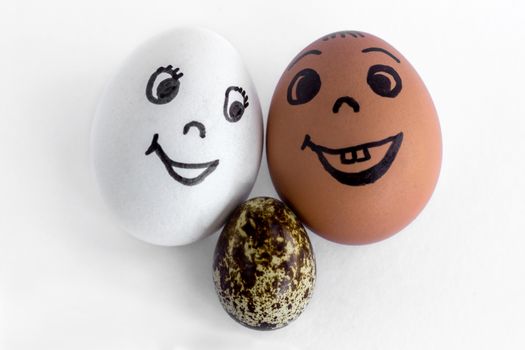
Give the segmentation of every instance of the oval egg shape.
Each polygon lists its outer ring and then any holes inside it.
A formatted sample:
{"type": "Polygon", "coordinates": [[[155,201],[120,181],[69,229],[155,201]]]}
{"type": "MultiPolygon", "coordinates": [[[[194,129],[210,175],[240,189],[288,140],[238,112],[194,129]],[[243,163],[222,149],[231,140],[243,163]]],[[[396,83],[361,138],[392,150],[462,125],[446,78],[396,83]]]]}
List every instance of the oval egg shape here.
{"type": "Polygon", "coordinates": [[[106,89],[97,111],[92,132],[92,156],[96,175],[103,197],[124,229],[141,240],[158,245],[172,246],[188,244],[211,234],[220,228],[228,216],[248,195],[256,179],[262,152],[263,130],[262,115],[257,94],[250,77],[237,51],[224,38],[210,31],[196,28],[179,28],[153,38],[145,43],[129,56],[106,89]]]}
{"type": "Polygon", "coordinates": [[[380,241],[399,231],[411,222],[426,205],[436,185],[441,165],[441,135],[438,117],[431,98],[422,80],[404,56],[385,41],[370,34],[356,31],[341,31],[324,36],[303,49],[291,62],[279,80],[272,99],[267,126],[267,156],[271,178],[279,195],[312,230],[326,239],[345,244],[362,244],[380,241]]]}
{"type": "Polygon", "coordinates": [[[310,241],[304,228],[296,216],[284,203],[272,198],[260,197],[248,200],[239,207],[228,220],[218,240],[214,254],[213,269],[213,278],[220,301],[227,313],[238,322],[248,327],[261,330],[269,330],[283,327],[299,316],[310,300],[315,283],[316,269],[314,254],[310,241]]]}

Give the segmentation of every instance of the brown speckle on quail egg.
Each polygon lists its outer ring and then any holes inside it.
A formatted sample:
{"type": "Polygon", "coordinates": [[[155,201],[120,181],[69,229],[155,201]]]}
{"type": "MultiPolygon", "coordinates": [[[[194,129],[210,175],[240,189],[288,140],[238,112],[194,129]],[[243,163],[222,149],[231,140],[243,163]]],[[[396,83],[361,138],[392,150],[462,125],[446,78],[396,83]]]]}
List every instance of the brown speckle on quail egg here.
{"type": "Polygon", "coordinates": [[[248,200],[239,206],[227,222],[218,240],[214,255],[213,268],[213,278],[220,301],[227,313],[238,322],[250,328],[265,330],[281,328],[299,316],[310,300],[315,283],[316,271],[314,254],[310,241],[302,224],[292,211],[282,202],[273,198],[259,197],[248,200]]]}

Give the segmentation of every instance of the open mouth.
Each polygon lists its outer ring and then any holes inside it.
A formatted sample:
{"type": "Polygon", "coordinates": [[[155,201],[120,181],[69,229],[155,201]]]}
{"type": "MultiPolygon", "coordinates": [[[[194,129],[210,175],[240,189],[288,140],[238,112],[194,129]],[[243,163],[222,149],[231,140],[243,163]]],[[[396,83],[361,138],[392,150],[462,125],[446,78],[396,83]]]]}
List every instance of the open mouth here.
{"type": "Polygon", "coordinates": [[[388,137],[382,140],[344,148],[334,149],[315,144],[311,139],[310,135],[306,134],[300,150],[304,150],[307,146],[316,153],[324,169],[333,177],[342,184],[353,186],[359,186],[373,183],[383,176],[387,172],[394,160],[400,148],[403,138],[403,133],[401,132],[396,135],[388,137]],[[371,162],[371,166],[363,170],[352,172],[346,172],[338,169],[331,165],[328,158],[332,160],[338,158],[340,167],[361,163],[366,164],[371,162]],[[385,154],[377,161],[377,154],[376,149],[388,147],[385,154]]]}
{"type": "Polygon", "coordinates": [[[158,134],[155,134],[151,144],[145,153],[146,156],[154,152],[155,152],[163,163],[169,175],[181,184],[189,186],[196,185],[200,183],[210,174],[216,169],[219,163],[219,159],[204,163],[184,163],[175,161],[168,157],[158,142],[158,134]],[[175,171],[176,168],[181,169],[198,169],[195,177],[184,177],[175,171]]]}

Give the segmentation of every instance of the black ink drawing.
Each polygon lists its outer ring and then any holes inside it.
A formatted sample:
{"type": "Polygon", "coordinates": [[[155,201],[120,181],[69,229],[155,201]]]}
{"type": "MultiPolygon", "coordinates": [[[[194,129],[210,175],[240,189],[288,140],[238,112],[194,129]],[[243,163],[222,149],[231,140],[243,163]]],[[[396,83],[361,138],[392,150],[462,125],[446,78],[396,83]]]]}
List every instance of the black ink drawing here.
{"type": "Polygon", "coordinates": [[[366,36],[362,33],[357,31],[338,31],[340,32],[335,32],[327,35],[322,38],[323,41],[327,41],[331,39],[334,39],[338,37],[343,38],[347,37],[358,38],[362,38],[366,36]]]}
{"type": "Polygon", "coordinates": [[[352,108],[355,113],[358,113],[360,109],[360,106],[358,102],[352,97],[346,96],[342,96],[337,99],[334,104],[332,110],[333,113],[339,113],[339,110],[343,104],[346,104],[352,108]]]}
{"type": "Polygon", "coordinates": [[[210,174],[216,169],[219,164],[219,159],[204,163],[183,163],[172,160],[164,151],[158,142],[159,135],[155,134],[152,141],[145,154],[147,156],[153,152],[157,154],[157,155],[163,163],[169,175],[174,179],[183,185],[192,186],[200,183],[210,174]],[[176,172],[174,168],[191,169],[203,169],[202,173],[196,177],[192,178],[187,178],[183,177],[176,172]]]}
{"type": "MultiPolygon", "coordinates": [[[[174,179],[183,185],[192,186],[200,183],[210,174],[216,169],[219,163],[219,159],[205,163],[183,163],[172,160],[164,151],[158,142],[159,134],[154,134],[151,144],[145,152],[146,157],[152,153],[156,153],[159,158],[163,163],[169,175],[174,179]],[[197,177],[191,178],[186,178],[178,174],[174,168],[189,169],[204,169],[197,177]]],[[[146,90],[147,99],[152,103],[161,105],[168,103],[175,98],[178,93],[180,85],[179,79],[184,75],[178,68],[173,69],[171,65],[164,67],[160,67],[152,74],[147,83],[146,90]],[[156,97],[153,93],[153,88],[158,76],[164,73],[166,73],[172,76],[161,81],[156,88],[156,97]]],[[[200,138],[205,138],[206,134],[206,130],[203,124],[197,121],[191,121],[184,126],[182,134],[186,135],[192,127],[198,128],[200,138]]]]}
{"type": "Polygon", "coordinates": [[[393,98],[397,96],[400,92],[402,88],[402,82],[400,77],[396,71],[392,67],[384,65],[375,65],[371,67],[370,66],[367,77],[367,82],[371,89],[377,94],[383,97],[393,98]],[[396,83],[392,86],[391,78],[396,83]]]}
{"type": "Polygon", "coordinates": [[[306,134],[301,149],[302,150],[308,147],[317,154],[319,160],[326,171],[334,178],[341,183],[350,186],[360,186],[373,183],[383,176],[387,172],[394,160],[400,148],[403,138],[403,133],[401,132],[396,135],[389,137],[379,141],[371,142],[355,146],[337,149],[330,148],[315,144],[311,139],[310,135],[306,134]],[[364,162],[371,159],[370,152],[370,148],[381,146],[390,143],[391,143],[385,155],[379,163],[363,171],[353,173],[349,172],[344,172],[333,167],[326,158],[324,154],[339,155],[340,162],[343,164],[353,164],[359,162],[364,162]],[[362,153],[362,157],[357,155],[362,153]]]}
{"type": "Polygon", "coordinates": [[[376,52],[380,52],[384,53],[392,58],[398,63],[400,63],[400,60],[395,56],[391,53],[385,49],[376,47],[369,47],[371,48],[366,48],[362,50],[363,53],[376,52]]]}
{"type": "Polygon", "coordinates": [[[183,134],[186,135],[191,127],[193,127],[197,128],[199,132],[199,136],[202,138],[205,138],[206,134],[206,130],[204,125],[201,123],[197,121],[191,121],[184,126],[183,130],[183,134]]]}
{"type": "Polygon", "coordinates": [[[232,122],[236,122],[240,120],[245,110],[249,105],[248,99],[248,95],[246,94],[245,90],[240,87],[236,86],[231,86],[226,89],[225,94],[225,98],[223,108],[223,114],[227,121],[232,122]],[[233,96],[229,95],[235,93],[238,95],[239,99],[242,99],[242,102],[235,100],[230,103],[233,96]]]}
{"type": "Polygon", "coordinates": [[[300,54],[296,56],[288,66],[286,70],[290,70],[295,64],[303,58],[309,55],[320,55],[323,53],[319,50],[313,49],[315,50],[310,50],[300,54]]]}
{"type": "MultiPolygon", "coordinates": [[[[147,156],[154,152],[163,163],[169,175],[175,180],[184,185],[191,186],[199,184],[219,166],[219,159],[204,163],[183,163],[172,160],[164,151],[158,141],[159,137],[157,132],[153,137],[152,142],[144,154],[147,156]],[[197,177],[191,178],[187,178],[182,176],[175,171],[176,168],[183,169],[204,169],[197,177]]],[[[179,79],[184,75],[179,68],[173,69],[172,64],[165,67],[160,67],[152,74],[147,83],[146,90],[147,99],[152,103],[160,105],[168,103],[175,98],[178,93],[180,85],[179,79]],[[154,95],[153,89],[157,79],[162,74],[167,74],[171,76],[159,82],[154,95]]],[[[223,110],[224,115],[227,121],[232,122],[236,122],[240,120],[245,110],[249,105],[248,96],[244,89],[238,86],[231,86],[226,89],[223,110]],[[235,100],[234,96],[229,95],[234,93],[238,94],[237,98],[242,101],[235,100]]],[[[184,125],[183,134],[186,135],[192,127],[197,129],[201,138],[206,138],[206,127],[200,122],[196,121],[192,121],[184,125]]]]}
{"type": "MultiPolygon", "coordinates": [[[[381,140],[344,148],[334,149],[316,144],[312,141],[310,135],[306,134],[301,146],[301,150],[308,148],[315,152],[324,169],[334,178],[341,183],[350,186],[360,186],[373,183],[383,176],[388,170],[396,157],[403,139],[403,133],[401,132],[396,135],[381,140]],[[367,169],[357,172],[344,172],[335,168],[330,164],[325,155],[338,155],[341,164],[345,165],[363,162],[371,160],[370,148],[378,147],[391,143],[383,158],[375,165],[367,169]]],[[[310,101],[319,93],[321,86],[321,79],[316,71],[310,68],[306,68],[297,73],[289,84],[287,92],[287,100],[290,105],[300,105],[310,101]]],[[[402,88],[402,82],[398,73],[390,66],[377,64],[370,67],[367,76],[367,82],[373,92],[382,97],[393,98],[399,94],[402,88]]],[[[357,100],[350,96],[340,96],[333,105],[332,110],[334,114],[339,113],[342,106],[346,103],[356,114],[361,110],[360,105],[357,100]]],[[[344,38],[348,35],[356,39],[365,36],[358,32],[335,32],[322,39],[325,40],[333,39],[338,37],[344,38]]],[[[385,49],[374,47],[362,50],[363,53],[378,52],[385,54],[400,64],[399,59],[385,49]]],[[[309,50],[299,55],[293,60],[288,69],[304,57],[311,54],[318,55],[323,54],[318,50],[309,50]]]]}
{"type": "Polygon", "coordinates": [[[321,86],[321,82],[319,74],[315,70],[308,68],[306,68],[297,73],[290,83],[287,92],[287,100],[290,105],[298,105],[306,103],[312,100],[317,94],[320,90],[321,86]]]}
{"type": "Polygon", "coordinates": [[[175,98],[178,93],[180,85],[180,81],[179,80],[183,75],[179,68],[172,69],[174,68],[170,65],[166,67],[159,67],[150,77],[147,84],[146,89],[146,94],[147,98],[151,103],[160,105],[168,103],[175,98]],[[171,76],[159,82],[154,94],[153,88],[157,79],[161,74],[167,74],[171,76]]]}

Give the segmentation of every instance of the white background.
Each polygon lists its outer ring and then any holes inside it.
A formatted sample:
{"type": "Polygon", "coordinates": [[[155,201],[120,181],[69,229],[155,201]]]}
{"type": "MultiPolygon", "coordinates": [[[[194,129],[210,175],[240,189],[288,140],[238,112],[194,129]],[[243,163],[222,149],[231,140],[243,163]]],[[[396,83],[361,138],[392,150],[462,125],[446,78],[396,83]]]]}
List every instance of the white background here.
{"type": "MultiPolygon", "coordinates": [[[[522,0],[476,1],[382,1],[370,6],[367,1],[150,1],[1,1],[0,15],[0,349],[113,349],[168,350],[191,349],[525,349],[525,165],[525,4],[522,0]],[[126,57],[139,43],[162,31],[178,25],[200,25],[219,32],[238,48],[253,76],[266,117],[273,89],[286,65],[306,44],[327,33],[343,29],[362,30],[381,36],[405,55],[420,73],[435,101],[443,130],[444,156],[440,181],[432,200],[416,221],[393,238],[374,245],[353,247],[335,244],[310,234],[317,258],[318,276],[314,297],[301,317],[284,329],[263,333],[238,326],[221,308],[211,280],[211,261],[217,234],[195,244],[177,248],[160,248],[132,239],[114,224],[98,193],[89,161],[89,134],[96,105],[105,84],[126,57]]],[[[274,195],[265,158],[252,195],[274,195]]]]}

